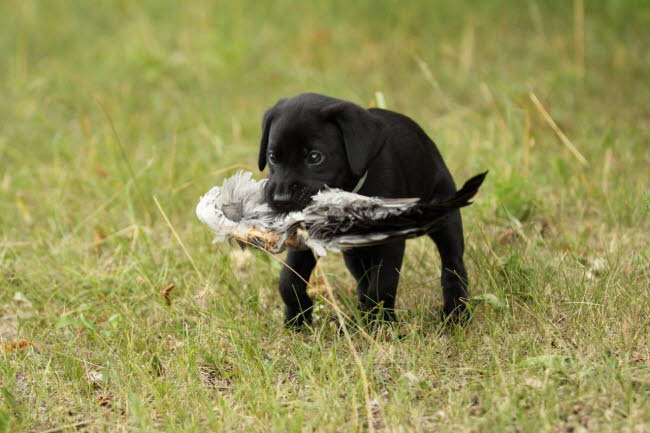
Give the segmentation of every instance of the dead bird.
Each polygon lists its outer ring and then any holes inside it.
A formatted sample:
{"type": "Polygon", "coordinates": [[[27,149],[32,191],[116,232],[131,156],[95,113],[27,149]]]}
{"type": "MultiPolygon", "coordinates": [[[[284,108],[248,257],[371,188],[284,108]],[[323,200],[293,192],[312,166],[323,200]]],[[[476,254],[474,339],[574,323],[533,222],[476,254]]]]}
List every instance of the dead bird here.
{"type": "Polygon", "coordinates": [[[264,187],[267,180],[254,181],[251,173],[240,171],[223,182],[222,186],[214,187],[200,199],[196,212],[199,219],[217,234],[215,241],[233,240],[242,245],[250,245],[261,248],[271,253],[279,253],[286,249],[311,249],[316,255],[323,256],[327,250],[338,251],[356,247],[373,245],[394,240],[414,238],[435,230],[452,211],[471,204],[470,200],[477,192],[488,172],[482,173],[471,178],[454,194],[446,200],[425,201],[417,198],[391,198],[369,197],[337,189],[326,188],[314,195],[308,205],[300,211],[278,213],[270,208],[264,198],[264,187]]]}

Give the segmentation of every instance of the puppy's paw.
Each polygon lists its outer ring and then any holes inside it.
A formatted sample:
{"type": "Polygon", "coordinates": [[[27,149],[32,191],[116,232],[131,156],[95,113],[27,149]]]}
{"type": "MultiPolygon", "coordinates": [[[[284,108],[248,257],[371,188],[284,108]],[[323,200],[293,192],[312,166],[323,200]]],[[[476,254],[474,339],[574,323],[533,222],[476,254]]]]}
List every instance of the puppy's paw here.
{"type": "Polygon", "coordinates": [[[461,298],[458,298],[445,303],[441,312],[441,320],[446,324],[463,326],[469,323],[471,316],[465,300],[461,298]]]}
{"type": "Polygon", "coordinates": [[[287,329],[296,330],[300,330],[305,328],[311,325],[312,319],[312,314],[311,310],[305,311],[297,311],[299,312],[285,310],[285,320],[284,324],[287,329]]]}
{"type": "Polygon", "coordinates": [[[397,315],[395,309],[385,307],[383,301],[378,303],[367,298],[363,298],[358,301],[357,310],[360,314],[360,320],[367,325],[375,325],[383,323],[392,323],[397,322],[397,315]]]}
{"type": "Polygon", "coordinates": [[[380,330],[384,329],[393,328],[398,324],[397,312],[393,309],[382,308],[384,307],[380,305],[372,308],[368,308],[360,307],[357,316],[357,324],[370,332],[375,333],[380,330]]]}

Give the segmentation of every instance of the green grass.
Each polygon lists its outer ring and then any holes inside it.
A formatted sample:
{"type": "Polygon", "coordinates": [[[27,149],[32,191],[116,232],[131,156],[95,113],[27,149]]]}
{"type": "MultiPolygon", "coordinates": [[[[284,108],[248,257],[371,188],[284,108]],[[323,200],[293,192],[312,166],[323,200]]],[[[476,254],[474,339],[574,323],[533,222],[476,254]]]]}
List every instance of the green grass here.
{"type": "Polygon", "coordinates": [[[296,431],[343,432],[372,431],[509,432],[650,431],[650,242],[650,49],[650,7],[643,1],[586,1],[582,26],[580,1],[400,2],[390,0],[313,2],[229,2],[6,0],[0,4],[0,320],[1,342],[24,338],[35,344],[19,351],[0,350],[0,431],[296,431]],[[369,105],[376,91],[382,91],[388,107],[414,117],[437,143],[458,182],[486,168],[491,172],[474,205],[464,211],[471,293],[476,296],[474,320],[467,329],[447,329],[440,324],[439,260],[429,241],[410,241],[399,292],[400,325],[369,335],[349,323],[349,338],[338,334],[330,319],[335,313],[326,285],[331,287],[342,313],[353,314],[353,282],[336,255],[327,256],[312,282],[318,308],[313,330],[297,334],[282,329],[282,304],[276,290],[280,262],[262,252],[242,253],[210,242],[212,237],[193,214],[199,196],[239,167],[255,171],[262,113],[278,99],[308,89],[369,105]],[[588,163],[582,164],[544,118],[535,97],[588,163]],[[159,292],[173,282],[170,307],[159,292]],[[172,225],[167,225],[154,196],[172,225]]]}

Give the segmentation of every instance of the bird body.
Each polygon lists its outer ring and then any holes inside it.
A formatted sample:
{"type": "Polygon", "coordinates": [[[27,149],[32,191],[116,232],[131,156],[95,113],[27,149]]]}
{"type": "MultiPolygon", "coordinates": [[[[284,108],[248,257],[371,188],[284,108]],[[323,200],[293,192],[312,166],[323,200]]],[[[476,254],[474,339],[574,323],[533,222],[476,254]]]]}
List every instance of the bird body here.
{"type": "Polygon", "coordinates": [[[258,247],[272,253],[278,253],[288,248],[297,249],[311,248],[316,255],[325,255],[327,250],[334,251],[386,242],[393,240],[413,238],[435,230],[453,210],[469,205],[469,201],[477,192],[487,173],[483,173],[473,177],[452,197],[444,201],[426,201],[416,198],[389,198],[369,197],[337,189],[324,189],[313,196],[310,204],[300,211],[281,214],[273,212],[264,200],[263,190],[266,180],[254,181],[251,173],[240,171],[223,182],[222,186],[214,187],[200,199],[196,212],[199,219],[217,234],[215,241],[232,240],[258,247]]]}

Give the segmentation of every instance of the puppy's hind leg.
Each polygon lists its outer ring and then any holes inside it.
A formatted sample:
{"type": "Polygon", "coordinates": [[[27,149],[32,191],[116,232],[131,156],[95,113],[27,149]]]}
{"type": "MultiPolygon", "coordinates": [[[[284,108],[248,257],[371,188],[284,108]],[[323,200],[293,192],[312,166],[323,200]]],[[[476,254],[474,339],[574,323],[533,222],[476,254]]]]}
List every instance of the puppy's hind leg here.
{"type": "Polygon", "coordinates": [[[441,282],[444,302],[443,309],[443,315],[454,321],[466,319],[466,307],[465,302],[468,297],[468,283],[467,274],[463,260],[464,246],[463,228],[460,211],[456,211],[449,218],[444,226],[429,235],[437,246],[441,259],[441,282]]]}
{"type": "Polygon", "coordinates": [[[313,302],[307,293],[308,282],[311,274],[316,264],[317,260],[311,250],[289,250],[285,264],[280,274],[279,289],[281,297],[285,304],[285,325],[288,327],[297,327],[311,323],[312,311],[313,302]]]}

